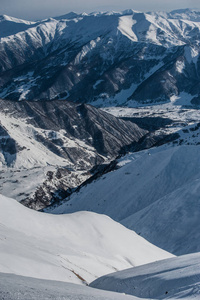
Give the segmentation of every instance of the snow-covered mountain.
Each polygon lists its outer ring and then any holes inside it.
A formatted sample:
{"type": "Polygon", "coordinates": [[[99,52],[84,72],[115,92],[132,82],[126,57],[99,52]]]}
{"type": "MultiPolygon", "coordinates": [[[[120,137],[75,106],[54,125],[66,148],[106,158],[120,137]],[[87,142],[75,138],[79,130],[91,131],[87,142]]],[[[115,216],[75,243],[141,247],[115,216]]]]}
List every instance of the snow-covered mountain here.
{"type": "Polygon", "coordinates": [[[78,212],[74,214],[57,216],[34,211],[29,209],[12,199],[0,195],[0,272],[8,273],[37,278],[63,281],[80,284],[85,284],[90,282],[100,276],[114,271],[136,266],[166,258],[172,257],[173,255],[149,243],[132,231],[115,222],[107,216],[99,215],[89,212],[78,212]]]}
{"type": "Polygon", "coordinates": [[[71,193],[71,190],[75,188],[92,175],[98,171],[98,165],[109,164],[125,147],[138,142],[147,132],[131,122],[122,120],[95,108],[84,104],[76,104],[65,101],[19,102],[0,100],[0,163],[1,169],[0,184],[0,192],[18,200],[24,200],[25,204],[37,209],[42,208],[57,200],[61,199],[71,193]]]}
{"type": "Polygon", "coordinates": [[[200,127],[198,106],[200,102],[199,68],[200,38],[200,12],[187,9],[165,13],[128,11],[103,13],[79,14],[73,13],[36,22],[24,21],[4,15],[0,17],[0,98],[0,146],[0,195],[0,219],[0,298],[7,300],[24,299],[142,299],[156,299],[199,298],[199,254],[187,255],[178,258],[172,256],[200,251],[199,197],[200,189],[200,127]],[[95,287],[134,295],[130,296],[91,289],[95,287]],[[21,205],[16,200],[36,210],[44,209],[45,213],[33,211],[21,205]],[[83,287],[101,275],[107,275],[92,283],[89,287],[83,287]]]}
{"type": "Polygon", "coordinates": [[[37,23],[35,22],[27,21],[11,17],[6,15],[2,15],[1,17],[0,15],[0,38],[2,38],[14,35],[20,32],[25,31],[30,28],[35,26],[37,23]]]}
{"type": "Polygon", "coordinates": [[[43,99],[66,99],[77,102],[88,102],[101,106],[123,104],[131,106],[147,103],[167,102],[184,92],[188,94],[188,104],[198,105],[200,89],[199,84],[199,61],[200,12],[192,10],[181,10],[168,13],[157,13],[153,12],[145,13],[130,10],[119,13],[114,12],[102,13],[81,14],[71,13],[60,17],[34,22],[20,20],[6,16],[2,16],[0,22],[1,35],[0,46],[0,97],[8,99],[28,100],[43,99]]]}

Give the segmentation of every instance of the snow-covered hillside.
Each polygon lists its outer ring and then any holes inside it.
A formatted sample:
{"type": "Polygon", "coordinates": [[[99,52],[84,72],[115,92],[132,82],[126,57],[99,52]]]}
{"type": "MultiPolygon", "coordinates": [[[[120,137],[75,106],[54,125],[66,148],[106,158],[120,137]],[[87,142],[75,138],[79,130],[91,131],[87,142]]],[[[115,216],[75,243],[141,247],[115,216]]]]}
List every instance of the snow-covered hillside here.
{"type": "MultiPolygon", "coordinates": [[[[175,254],[182,254],[200,251],[199,240],[200,225],[199,220],[200,216],[199,211],[200,166],[199,158],[200,146],[196,145],[186,145],[182,146],[164,145],[164,146],[150,149],[125,156],[118,161],[119,170],[106,174],[101,178],[84,187],[77,193],[72,194],[62,205],[52,209],[52,213],[63,213],[83,210],[87,210],[105,214],[120,222],[138,233],[154,244],[175,254]]],[[[191,131],[191,135],[194,135],[194,131],[191,131]]]]}
{"type": "Polygon", "coordinates": [[[160,249],[146,241],[135,233],[127,229],[106,216],[88,212],[78,212],[74,214],[56,216],[34,211],[29,209],[12,199],[0,195],[0,272],[9,273],[37,278],[63,281],[81,284],[85,284],[102,275],[134,266],[136,266],[161,259],[172,257],[171,254],[160,249]]]}
{"type": "Polygon", "coordinates": [[[186,255],[149,264],[136,268],[110,274],[98,279],[90,285],[95,288],[129,294],[147,299],[199,299],[200,295],[200,253],[194,254],[186,255]]]}
{"type": "Polygon", "coordinates": [[[31,299],[35,300],[42,299],[67,300],[71,299],[76,300],[123,300],[127,299],[133,300],[152,299],[199,299],[200,291],[200,283],[199,279],[200,273],[199,265],[200,253],[163,260],[149,264],[106,275],[91,283],[89,287],[79,285],[66,282],[61,282],[42,280],[8,274],[0,273],[0,298],[6,300],[14,300],[18,299],[23,300],[31,299]]]}
{"type": "Polygon", "coordinates": [[[93,13],[89,14],[77,14],[73,13],[36,22],[25,21],[6,16],[2,16],[0,20],[1,37],[0,44],[0,71],[1,75],[0,92],[0,97],[8,99],[24,100],[47,99],[65,99],[82,102],[88,102],[101,106],[124,104],[134,106],[148,103],[167,102],[178,96],[183,92],[187,93],[191,99],[193,105],[199,105],[199,49],[200,27],[200,12],[191,10],[174,11],[170,13],[158,13],[152,12],[144,13],[132,10],[127,10],[122,12],[93,13]]]}
{"type": "Polygon", "coordinates": [[[0,273],[0,299],[7,300],[14,300],[18,299],[23,300],[69,300],[129,300],[141,300],[143,299],[118,293],[115,293],[106,291],[102,291],[95,289],[79,285],[66,282],[51,281],[13,275],[14,274],[8,274],[0,273]]]}

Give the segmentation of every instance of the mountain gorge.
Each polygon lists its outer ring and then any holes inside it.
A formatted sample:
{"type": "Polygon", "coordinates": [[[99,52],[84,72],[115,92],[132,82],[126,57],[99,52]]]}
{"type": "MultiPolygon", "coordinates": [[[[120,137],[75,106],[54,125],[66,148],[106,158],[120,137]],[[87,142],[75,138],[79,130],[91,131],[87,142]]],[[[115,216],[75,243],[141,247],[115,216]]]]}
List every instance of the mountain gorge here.
{"type": "Polygon", "coordinates": [[[36,22],[31,22],[20,20],[6,16],[1,17],[0,26],[5,29],[1,32],[0,49],[0,74],[1,78],[0,87],[0,97],[13,100],[66,99],[75,102],[91,103],[98,106],[117,105],[121,104],[130,106],[141,105],[141,103],[149,103],[168,102],[172,99],[177,98],[183,92],[188,93],[188,105],[199,105],[199,53],[200,19],[199,13],[191,10],[174,11],[170,13],[143,13],[131,10],[120,13],[104,13],[78,14],[72,13],[59,17],[36,22]]]}

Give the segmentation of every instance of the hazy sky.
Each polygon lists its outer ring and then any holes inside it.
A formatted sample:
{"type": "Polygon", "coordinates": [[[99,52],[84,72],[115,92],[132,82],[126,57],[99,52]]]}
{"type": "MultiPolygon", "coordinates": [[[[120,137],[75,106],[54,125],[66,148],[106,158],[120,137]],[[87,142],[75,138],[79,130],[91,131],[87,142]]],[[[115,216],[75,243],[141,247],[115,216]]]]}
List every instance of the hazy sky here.
{"type": "Polygon", "coordinates": [[[80,12],[105,11],[110,10],[114,10],[118,11],[130,8],[137,10],[143,11],[160,10],[170,10],[184,8],[195,8],[200,10],[200,0],[0,0],[0,15],[5,14],[12,16],[31,20],[35,20],[44,18],[52,16],[57,16],[65,14],[71,11],[80,12]]]}

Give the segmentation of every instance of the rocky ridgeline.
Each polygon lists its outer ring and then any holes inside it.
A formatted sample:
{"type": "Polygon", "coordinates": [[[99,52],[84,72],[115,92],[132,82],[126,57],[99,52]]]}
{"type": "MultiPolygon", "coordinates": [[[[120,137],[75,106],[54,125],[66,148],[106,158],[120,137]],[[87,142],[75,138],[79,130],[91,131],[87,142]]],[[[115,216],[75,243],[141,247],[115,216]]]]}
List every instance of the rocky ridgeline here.
{"type": "Polygon", "coordinates": [[[67,99],[74,102],[85,102],[103,106],[109,103],[116,105],[120,104],[133,105],[135,101],[143,104],[149,103],[168,102],[172,96],[177,96],[182,92],[187,92],[190,96],[189,104],[198,105],[200,89],[199,82],[199,65],[200,13],[192,10],[182,10],[169,13],[143,13],[129,10],[121,13],[68,14],[60,17],[36,22],[29,22],[3,16],[0,21],[0,28],[2,28],[0,46],[0,97],[7,99],[23,100],[56,99],[67,99]]]}

